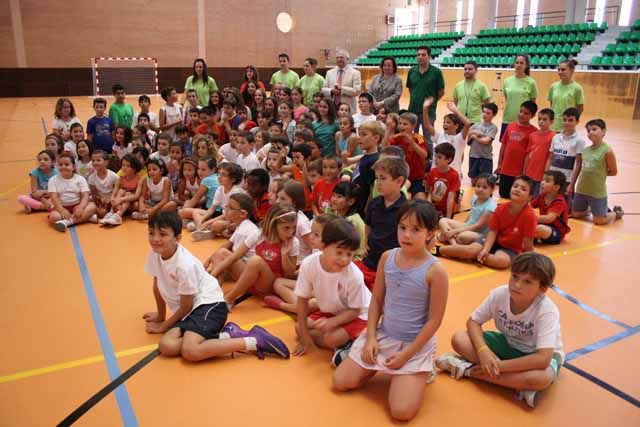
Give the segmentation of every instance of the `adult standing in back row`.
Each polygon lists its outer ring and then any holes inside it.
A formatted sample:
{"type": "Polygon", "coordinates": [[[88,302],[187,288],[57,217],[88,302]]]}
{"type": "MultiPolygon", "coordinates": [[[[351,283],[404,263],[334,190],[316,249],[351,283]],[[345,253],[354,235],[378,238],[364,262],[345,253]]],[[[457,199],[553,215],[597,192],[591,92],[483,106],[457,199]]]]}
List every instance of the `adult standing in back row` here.
{"type": "Polygon", "coordinates": [[[219,90],[214,78],[208,75],[208,68],[204,59],[198,58],[194,60],[193,69],[193,74],[187,78],[184,87],[184,97],[183,104],[186,99],[186,94],[188,90],[192,89],[196,91],[198,101],[198,105],[204,106],[208,105],[211,93],[219,90]]]}
{"type": "Polygon", "coordinates": [[[583,87],[573,79],[575,70],[577,63],[574,59],[568,59],[561,62],[558,67],[558,73],[560,80],[552,84],[548,93],[547,99],[550,103],[555,114],[555,119],[551,125],[551,129],[558,133],[563,131],[563,117],[564,113],[567,109],[572,107],[577,108],[580,114],[583,114],[585,100],[583,87]]]}
{"type": "Polygon", "coordinates": [[[384,57],[380,65],[381,73],[375,76],[369,86],[369,92],[374,98],[374,107],[376,111],[384,107],[386,113],[398,113],[399,109],[399,101],[402,94],[403,87],[402,80],[397,74],[397,66],[394,57],[384,57]]]}
{"type": "Polygon", "coordinates": [[[521,54],[516,56],[514,67],[514,75],[507,78],[504,82],[503,91],[505,99],[505,105],[502,122],[500,136],[501,140],[505,132],[508,125],[512,122],[517,122],[521,104],[527,101],[536,102],[536,98],[538,94],[538,90],[536,82],[530,75],[530,59],[527,55],[521,54]]]}
{"type": "Polygon", "coordinates": [[[280,68],[277,72],[273,73],[270,80],[270,88],[273,96],[275,90],[281,87],[287,87],[290,89],[297,87],[300,79],[297,73],[289,69],[290,61],[288,54],[284,53],[280,53],[278,57],[280,68]]]}
{"type": "Polygon", "coordinates": [[[482,122],[482,107],[490,101],[490,94],[487,85],[476,77],[477,71],[477,63],[474,61],[467,61],[464,65],[464,79],[456,84],[453,93],[453,98],[459,112],[464,116],[468,118],[471,123],[478,124],[482,122]]]}
{"type": "Polygon", "coordinates": [[[324,86],[322,92],[326,97],[330,97],[333,101],[336,108],[341,102],[350,105],[352,113],[357,111],[357,98],[361,90],[361,72],[348,65],[349,53],[343,49],[336,52],[336,67],[329,70],[326,74],[324,86]]]}
{"type": "MultiPolygon", "coordinates": [[[[417,48],[417,59],[418,65],[411,68],[408,74],[406,85],[410,92],[409,112],[416,114],[418,119],[415,129],[415,133],[419,131],[423,118],[422,110],[425,99],[432,96],[435,100],[429,108],[428,114],[432,125],[435,123],[436,115],[437,101],[444,95],[445,85],[443,75],[440,69],[430,64],[431,56],[431,50],[429,46],[422,46],[417,48]]],[[[423,128],[423,133],[427,141],[429,156],[429,162],[431,162],[433,151],[433,143],[428,132],[425,133],[423,128]]]]}

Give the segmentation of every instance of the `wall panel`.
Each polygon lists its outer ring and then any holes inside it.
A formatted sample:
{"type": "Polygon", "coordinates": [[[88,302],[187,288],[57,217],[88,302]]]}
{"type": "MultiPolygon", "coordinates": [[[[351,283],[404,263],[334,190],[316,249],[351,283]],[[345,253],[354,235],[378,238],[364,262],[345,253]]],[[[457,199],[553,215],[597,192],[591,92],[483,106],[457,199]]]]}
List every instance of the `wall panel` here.
{"type": "Polygon", "coordinates": [[[9,0],[0,1],[0,67],[17,67],[16,56],[12,26],[9,0]]]}

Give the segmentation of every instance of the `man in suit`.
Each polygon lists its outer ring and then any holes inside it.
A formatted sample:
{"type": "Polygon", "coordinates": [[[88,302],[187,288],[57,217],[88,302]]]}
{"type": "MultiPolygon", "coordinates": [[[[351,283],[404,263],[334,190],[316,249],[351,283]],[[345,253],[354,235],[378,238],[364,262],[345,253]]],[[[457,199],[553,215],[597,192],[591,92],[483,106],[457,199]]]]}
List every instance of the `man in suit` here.
{"type": "Polygon", "coordinates": [[[341,103],[346,103],[350,105],[352,114],[357,113],[357,98],[361,90],[361,75],[359,71],[353,68],[347,63],[349,59],[349,53],[343,49],[336,52],[336,62],[337,66],[326,73],[324,86],[321,92],[326,96],[332,98],[336,106],[341,103]]]}

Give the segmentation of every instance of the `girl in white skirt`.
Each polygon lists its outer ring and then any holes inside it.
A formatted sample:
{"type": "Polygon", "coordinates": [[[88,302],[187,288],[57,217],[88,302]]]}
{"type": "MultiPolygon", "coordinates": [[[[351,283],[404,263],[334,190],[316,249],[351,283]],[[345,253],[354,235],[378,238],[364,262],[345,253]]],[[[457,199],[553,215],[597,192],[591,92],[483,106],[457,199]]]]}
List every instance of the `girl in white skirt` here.
{"type": "Polygon", "coordinates": [[[427,249],[437,230],[438,214],[430,202],[414,200],[400,208],[397,234],[400,247],[384,253],[379,262],[375,284],[368,314],[368,325],[366,334],[361,335],[354,343],[347,358],[339,365],[334,374],[334,388],[340,392],[360,388],[379,371],[392,375],[388,398],[391,415],[394,419],[406,421],[414,417],[422,404],[425,385],[434,373],[435,337],[444,315],[448,292],[448,276],[446,270],[427,249]],[[380,317],[384,314],[382,321],[379,325],[380,317]]]}

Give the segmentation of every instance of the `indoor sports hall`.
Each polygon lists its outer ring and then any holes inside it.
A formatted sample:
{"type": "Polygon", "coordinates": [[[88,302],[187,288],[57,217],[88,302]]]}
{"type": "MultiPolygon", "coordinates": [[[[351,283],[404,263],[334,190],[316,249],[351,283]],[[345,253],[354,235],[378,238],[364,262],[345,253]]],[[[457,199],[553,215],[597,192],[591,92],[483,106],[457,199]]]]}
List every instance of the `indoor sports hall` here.
{"type": "MultiPolygon", "coordinates": [[[[275,75],[324,76],[325,85],[317,88],[326,103],[353,102],[350,114],[357,113],[364,94],[388,75],[403,82],[393,105],[373,95],[376,118],[384,128],[391,113],[410,110],[418,90],[406,82],[424,68],[419,55],[428,46],[429,68],[441,71],[443,84],[435,102],[435,133],[442,133],[445,116],[463,108],[461,98],[470,98],[467,83],[483,82],[487,91],[480,101],[496,103],[499,112],[492,118],[499,136],[515,99],[508,79],[524,78],[524,66],[537,89],[527,97],[541,108],[560,109],[552,89],[569,81],[582,91],[572,104],[563,97],[562,105],[580,110],[576,131],[586,147],[592,145],[585,124],[597,118],[607,123],[604,141],[615,154],[617,173],[606,178],[607,225],[595,225],[593,215],[568,219],[569,232],[559,244],[535,244],[534,252],[548,256],[556,267],[555,284],[544,293],[559,311],[564,361],[552,385],[536,394],[535,407],[517,398],[518,391],[470,378],[455,379],[435,365],[416,414],[407,424],[453,426],[640,426],[640,310],[640,264],[637,255],[640,245],[640,4],[633,0],[409,0],[360,1],[242,0],[236,2],[147,0],[101,2],[10,0],[0,3],[0,216],[2,272],[0,327],[0,426],[49,426],[54,425],[123,426],[378,426],[406,424],[390,412],[388,394],[393,375],[381,371],[356,391],[340,392],[333,388],[332,350],[311,346],[303,356],[293,355],[298,343],[295,314],[272,308],[258,293],[233,306],[226,319],[248,330],[257,325],[281,340],[292,354],[286,359],[270,353],[262,360],[249,350],[195,362],[159,354],[160,333],[146,333],[143,315],[156,308],[152,277],[144,271],[150,253],[148,223],[123,213],[120,223],[52,223],[47,217],[63,206],[57,193],[50,209],[34,197],[36,189],[48,198],[52,187],[32,187],[48,134],[78,150],[67,125],[74,116],[87,133],[96,98],[106,99],[107,109],[117,103],[112,88],[121,84],[127,96],[122,101],[140,114],[139,96],[148,95],[151,129],[176,134],[169,117],[176,104],[184,104],[179,120],[192,135],[185,81],[202,76],[195,64],[202,64],[217,89],[194,90],[196,108],[212,106],[220,130],[230,123],[222,112],[243,102],[256,127],[265,116],[254,96],[263,81],[265,98],[288,96],[275,75]],[[161,96],[169,86],[177,91],[173,107],[161,96]],[[254,74],[253,92],[243,89],[249,67],[254,74]],[[40,208],[25,208],[20,198],[35,201],[40,208]],[[351,73],[357,73],[357,82],[346,88],[351,73]],[[227,93],[243,98],[227,104],[227,93]],[[214,91],[226,100],[212,101],[214,91]],[[469,63],[477,73],[469,80],[469,63]]],[[[510,269],[494,269],[476,262],[437,257],[449,278],[445,313],[435,335],[435,357],[452,352],[451,335],[466,328],[468,318],[493,289],[510,282],[510,269]]],[[[196,241],[185,227],[178,242],[203,263],[229,240],[223,237],[196,241]]],[[[453,218],[464,222],[469,216],[474,188],[468,175],[470,150],[464,142],[459,212],[453,218]]],[[[325,116],[314,109],[313,94],[303,87],[300,121],[309,113],[321,122],[325,116]]],[[[501,142],[493,140],[493,169],[501,162],[501,142]]],[[[235,284],[228,277],[219,282],[225,295],[235,284]]],[[[492,198],[505,204],[496,187],[492,198]]],[[[564,108],[554,117],[562,126],[564,108]]],[[[520,120],[518,104],[511,122],[520,120]]],[[[483,330],[496,329],[491,320],[483,330]]],[[[218,152],[218,175],[223,158],[218,152]]],[[[538,128],[538,115],[530,123],[538,128]]]]}

